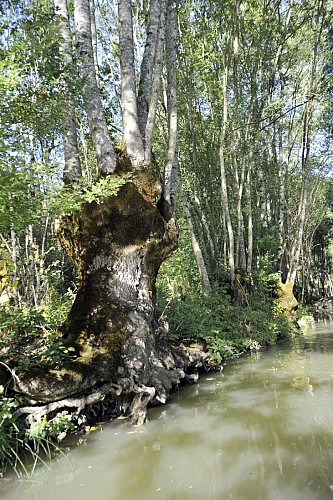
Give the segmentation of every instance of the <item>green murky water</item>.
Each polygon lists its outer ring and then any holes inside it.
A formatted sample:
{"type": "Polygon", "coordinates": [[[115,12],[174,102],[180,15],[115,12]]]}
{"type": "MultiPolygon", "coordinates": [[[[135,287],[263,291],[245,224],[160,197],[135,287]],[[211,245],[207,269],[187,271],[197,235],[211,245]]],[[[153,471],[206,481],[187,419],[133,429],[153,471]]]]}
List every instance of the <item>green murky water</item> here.
{"type": "Polygon", "coordinates": [[[40,465],[30,480],[18,480],[11,477],[0,483],[0,498],[7,500],[109,500],[192,499],[307,500],[333,498],[333,323],[320,322],[303,336],[290,343],[242,358],[231,363],[220,373],[202,377],[197,385],[186,388],[174,395],[171,405],[149,410],[149,421],[143,429],[136,429],[121,421],[106,424],[90,434],[79,447],[75,443],[70,452],[56,459],[49,468],[40,465]]]}

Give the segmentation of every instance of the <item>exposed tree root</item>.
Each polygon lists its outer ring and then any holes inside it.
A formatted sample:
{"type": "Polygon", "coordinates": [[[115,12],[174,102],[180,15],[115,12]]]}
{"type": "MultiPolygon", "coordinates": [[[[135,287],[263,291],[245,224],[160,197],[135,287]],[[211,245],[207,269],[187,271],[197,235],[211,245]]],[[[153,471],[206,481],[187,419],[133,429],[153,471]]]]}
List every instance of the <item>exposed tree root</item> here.
{"type": "Polygon", "coordinates": [[[66,408],[77,409],[73,412],[73,416],[76,417],[88,406],[101,402],[107,394],[116,394],[118,387],[111,383],[112,384],[104,384],[101,388],[86,396],[74,398],[69,398],[50,403],[42,406],[25,406],[18,409],[14,414],[15,420],[23,415],[28,415],[26,420],[30,427],[35,423],[40,421],[43,417],[65,409],[66,408]]]}
{"type": "Polygon", "coordinates": [[[136,425],[142,425],[145,421],[146,417],[147,409],[149,403],[155,395],[155,387],[148,387],[142,386],[144,387],[137,387],[137,393],[134,397],[130,409],[130,415],[132,423],[136,425]]]}
{"type": "MultiPolygon", "coordinates": [[[[220,368],[210,362],[210,352],[202,346],[197,345],[187,348],[183,346],[177,348],[165,349],[158,359],[155,351],[146,368],[147,373],[134,373],[133,364],[130,376],[126,376],[124,372],[114,380],[102,383],[98,387],[94,386],[88,388],[82,379],[83,394],[78,393],[73,397],[66,397],[42,404],[36,400],[34,405],[22,405],[14,414],[14,418],[18,419],[26,415],[26,426],[30,428],[45,417],[49,419],[64,410],[68,411],[71,420],[78,428],[88,422],[95,422],[122,415],[130,418],[131,422],[136,425],[141,425],[145,422],[148,406],[167,403],[171,392],[181,383],[194,383],[198,380],[200,371],[207,371],[220,368]],[[135,381],[135,379],[147,379],[148,385],[135,381]]],[[[33,379],[27,374],[20,374],[24,379],[16,380],[15,389],[16,396],[23,401],[36,396],[35,388],[37,372],[33,379]]],[[[47,392],[51,392],[52,384],[47,377],[42,379],[42,383],[49,382],[51,388],[47,392]]],[[[72,389],[68,386],[63,388],[65,394],[70,393],[72,389]]],[[[57,373],[57,385],[61,383],[61,373],[57,373]]],[[[77,384],[73,383],[73,391],[77,391],[77,384]]],[[[71,371],[73,371],[75,363],[71,363],[71,371]]]]}

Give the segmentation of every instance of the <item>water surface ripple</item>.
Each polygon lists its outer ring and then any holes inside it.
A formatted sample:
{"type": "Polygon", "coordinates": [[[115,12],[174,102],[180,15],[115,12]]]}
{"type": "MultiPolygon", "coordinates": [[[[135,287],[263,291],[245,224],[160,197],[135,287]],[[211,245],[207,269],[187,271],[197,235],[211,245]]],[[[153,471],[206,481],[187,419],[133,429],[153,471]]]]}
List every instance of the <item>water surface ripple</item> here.
{"type": "Polygon", "coordinates": [[[134,428],[120,420],[99,427],[84,439],[80,446],[74,443],[70,451],[52,462],[49,470],[44,466],[39,466],[29,481],[10,478],[0,483],[0,497],[5,500],[145,500],[156,499],[173,500],[198,499],[295,500],[333,499],[333,323],[320,322],[301,337],[289,342],[229,363],[221,373],[202,377],[197,385],[188,387],[175,394],[170,404],[149,411],[149,422],[142,428],[134,428]]]}

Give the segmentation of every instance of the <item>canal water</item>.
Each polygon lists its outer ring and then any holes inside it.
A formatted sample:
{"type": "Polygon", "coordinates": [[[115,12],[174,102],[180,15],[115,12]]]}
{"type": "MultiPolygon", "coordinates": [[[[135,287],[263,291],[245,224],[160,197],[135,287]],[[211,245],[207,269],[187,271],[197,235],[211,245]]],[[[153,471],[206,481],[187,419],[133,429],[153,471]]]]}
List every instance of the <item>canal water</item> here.
{"type": "Polygon", "coordinates": [[[175,393],[170,404],[148,411],[149,420],[143,428],[133,428],[123,420],[104,424],[83,438],[76,437],[69,452],[57,457],[49,466],[39,465],[30,479],[9,477],[0,483],[0,498],[6,500],[143,500],[228,499],[243,500],[296,500],[333,499],[333,323],[319,322],[302,336],[287,343],[240,358],[228,364],[221,373],[201,377],[197,385],[186,387],[175,393]]]}

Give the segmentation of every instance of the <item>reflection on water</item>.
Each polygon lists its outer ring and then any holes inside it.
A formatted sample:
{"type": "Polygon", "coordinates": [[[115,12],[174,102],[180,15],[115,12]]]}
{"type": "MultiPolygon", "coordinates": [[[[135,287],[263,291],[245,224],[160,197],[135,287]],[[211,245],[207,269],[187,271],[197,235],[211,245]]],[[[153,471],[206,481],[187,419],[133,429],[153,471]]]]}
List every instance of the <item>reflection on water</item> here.
{"type": "Polygon", "coordinates": [[[170,405],[150,410],[148,423],[141,429],[132,427],[122,421],[109,423],[88,436],[83,446],[73,446],[72,450],[52,463],[50,470],[40,466],[29,482],[12,479],[0,484],[0,497],[6,500],[18,499],[59,500],[118,500],[163,499],[168,500],[203,499],[296,500],[333,498],[333,323],[319,323],[301,337],[288,344],[277,346],[230,363],[223,372],[201,378],[197,385],[185,388],[175,395],[170,405]]]}

